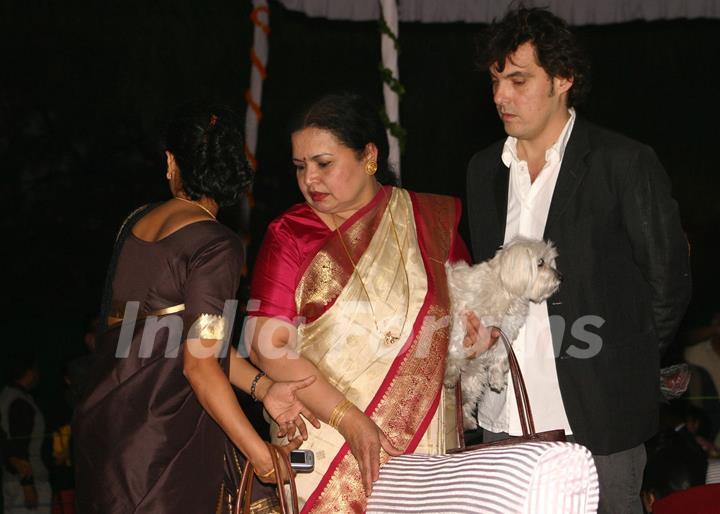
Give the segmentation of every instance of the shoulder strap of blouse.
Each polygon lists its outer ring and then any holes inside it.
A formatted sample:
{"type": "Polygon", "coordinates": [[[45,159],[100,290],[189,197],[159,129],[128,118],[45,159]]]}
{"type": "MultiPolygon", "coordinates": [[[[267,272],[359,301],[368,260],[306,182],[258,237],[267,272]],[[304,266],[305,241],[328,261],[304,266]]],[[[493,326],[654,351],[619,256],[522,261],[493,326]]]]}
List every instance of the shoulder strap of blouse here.
{"type": "Polygon", "coordinates": [[[116,236],[114,245],[104,282],[99,318],[98,333],[103,332],[107,327],[107,317],[110,310],[113,293],[112,284],[115,273],[120,252],[135,223],[152,209],[156,207],[160,203],[153,203],[144,205],[134,210],[125,220],[122,224],[116,236]]]}

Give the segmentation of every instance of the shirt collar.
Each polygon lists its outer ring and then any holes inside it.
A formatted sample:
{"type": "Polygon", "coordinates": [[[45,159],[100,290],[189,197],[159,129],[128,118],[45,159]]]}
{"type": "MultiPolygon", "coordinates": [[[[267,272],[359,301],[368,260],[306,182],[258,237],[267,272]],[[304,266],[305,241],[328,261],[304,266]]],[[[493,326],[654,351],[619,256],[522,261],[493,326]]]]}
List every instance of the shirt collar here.
{"type": "MultiPolygon", "coordinates": [[[[558,162],[562,160],[576,117],[576,113],[574,108],[568,108],[570,116],[558,138],[553,145],[546,150],[545,156],[546,162],[558,162]]],[[[517,137],[508,136],[504,144],[501,158],[505,166],[509,168],[512,162],[521,162],[517,155],[517,137]]]]}

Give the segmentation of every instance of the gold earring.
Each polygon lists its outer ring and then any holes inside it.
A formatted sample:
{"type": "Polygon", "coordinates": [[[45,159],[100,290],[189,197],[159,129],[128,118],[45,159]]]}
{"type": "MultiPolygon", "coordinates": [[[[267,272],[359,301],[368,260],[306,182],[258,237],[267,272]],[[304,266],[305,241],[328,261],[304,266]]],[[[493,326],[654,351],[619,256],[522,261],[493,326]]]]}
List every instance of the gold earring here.
{"type": "Polygon", "coordinates": [[[377,161],[373,160],[369,160],[366,164],[365,169],[365,173],[370,176],[374,175],[377,171],[378,168],[377,161]]]}

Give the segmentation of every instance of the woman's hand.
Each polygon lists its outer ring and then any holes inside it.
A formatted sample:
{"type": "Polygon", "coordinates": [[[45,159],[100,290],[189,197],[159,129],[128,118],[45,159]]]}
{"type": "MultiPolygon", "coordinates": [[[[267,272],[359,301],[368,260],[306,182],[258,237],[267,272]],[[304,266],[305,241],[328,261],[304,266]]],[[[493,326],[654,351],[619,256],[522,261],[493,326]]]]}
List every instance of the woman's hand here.
{"type": "MultiPolygon", "coordinates": [[[[297,449],[302,444],[302,440],[298,437],[289,441],[288,443],[282,446],[275,446],[278,450],[280,454],[280,458],[278,458],[278,464],[280,468],[280,473],[281,483],[288,483],[291,477],[295,477],[295,472],[287,465],[291,451],[297,449]]],[[[265,477],[260,476],[269,473],[272,468],[272,460],[270,453],[272,445],[267,444],[267,462],[270,464],[258,465],[254,465],[256,475],[261,482],[268,484],[274,484],[278,483],[277,471],[265,477]]]]}
{"type": "Polygon", "coordinates": [[[464,314],[466,330],[466,334],[462,344],[466,349],[466,358],[471,359],[475,358],[489,349],[495,344],[500,336],[500,331],[496,328],[488,330],[474,312],[469,311],[464,314]]]}
{"type": "Polygon", "coordinates": [[[362,482],[367,497],[372,493],[372,484],[379,478],[380,456],[381,448],[391,456],[397,456],[404,453],[393,445],[382,430],[368,417],[356,407],[352,407],[341,420],[339,430],[345,439],[358,463],[362,482]]]}
{"type": "Polygon", "coordinates": [[[296,391],[304,388],[315,382],[315,376],[310,376],[301,380],[285,382],[273,382],[261,398],[266,410],[279,426],[279,437],[287,436],[288,440],[294,438],[296,427],[304,441],[308,436],[306,425],[301,416],[305,417],[315,428],[320,428],[320,423],[314,414],[297,398],[296,391]]]}

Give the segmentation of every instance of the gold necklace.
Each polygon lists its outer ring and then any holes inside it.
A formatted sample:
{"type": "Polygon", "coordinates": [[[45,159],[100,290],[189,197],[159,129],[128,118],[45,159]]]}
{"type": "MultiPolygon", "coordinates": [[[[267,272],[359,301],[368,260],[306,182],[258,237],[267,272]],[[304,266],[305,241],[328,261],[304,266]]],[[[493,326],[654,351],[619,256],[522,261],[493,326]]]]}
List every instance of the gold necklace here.
{"type": "Polygon", "coordinates": [[[190,204],[198,207],[205,211],[213,220],[216,220],[216,215],[215,215],[208,209],[196,201],[187,200],[187,199],[181,197],[175,196],[174,198],[190,204]]]}
{"type": "MultiPolygon", "coordinates": [[[[410,296],[409,285],[409,278],[400,240],[396,229],[391,207],[388,201],[387,209],[389,213],[393,232],[400,256],[406,281],[405,281],[407,301],[406,302],[404,319],[398,336],[394,335],[388,330],[384,335],[384,345],[390,346],[397,342],[404,331],[406,324],[409,311],[410,296]]],[[[334,214],[332,214],[334,225],[335,223],[335,231],[347,256],[353,267],[353,272],[359,280],[362,288],[368,300],[374,324],[378,333],[381,333],[373,307],[371,298],[362,278],[353,259],[346,246],[343,238],[341,234],[334,214]]],[[[382,189],[387,198],[384,188],[382,189]]]]}

